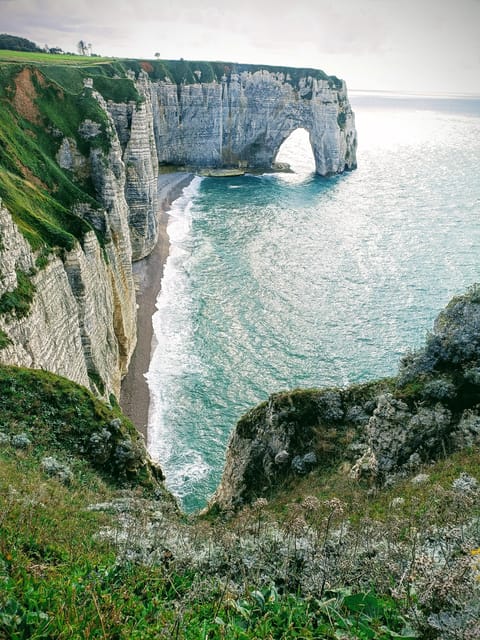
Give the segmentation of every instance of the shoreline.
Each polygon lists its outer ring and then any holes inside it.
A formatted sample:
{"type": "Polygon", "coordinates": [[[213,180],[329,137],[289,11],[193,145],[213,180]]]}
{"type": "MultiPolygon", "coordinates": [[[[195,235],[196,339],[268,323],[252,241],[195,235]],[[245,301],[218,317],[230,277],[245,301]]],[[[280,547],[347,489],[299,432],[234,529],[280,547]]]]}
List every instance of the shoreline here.
{"type": "Polygon", "coordinates": [[[180,197],[184,188],[190,183],[194,176],[192,173],[177,173],[159,174],[158,181],[159,232],[158,240],[152,252],[146,257],[132,264],[135,285],[137,309],[137,342],[129,364],[128,371],[122,382],[119,403],[122,410],[147,440],[148,418],[150,399],[149,390],[144,374],[149,370],[154,336],[153,332],[152,317],[156,310],[156,301],[160,291],[164,268],[170,249],[169,240],[167,232],[168,212],[173,201],[180,197]]]}

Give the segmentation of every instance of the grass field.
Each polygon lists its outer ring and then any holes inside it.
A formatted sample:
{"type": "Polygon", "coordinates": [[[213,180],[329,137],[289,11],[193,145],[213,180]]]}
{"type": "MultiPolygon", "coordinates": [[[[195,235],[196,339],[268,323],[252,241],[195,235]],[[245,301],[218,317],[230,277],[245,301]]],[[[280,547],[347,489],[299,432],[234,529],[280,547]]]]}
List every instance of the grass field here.
{"type": "Polygon", "coordinates": [[[116,58],[98,57],[92,57],[69,54],[55,54],[31,52],[26,52],[7,50],[0,50],[0,62],[32,63],[47,64],[67,64],[77,66],[91,66],[97,64],[112,62],[116,58]]]}
{"type": "Polygon", "coordinates": [[[460,494],[452,489],[452,482],[463,472],[475,474],[479,464],[479,449],[466,450],[424,468],[421,483],[407,479],[382,491],[371,492],[338,471],[321,469],[283,490],[276,499],[258,501],[232,517],[182,516],[160,486],[152,492],[140,473],[126,489],[118,475],[94,462],[100,436],[120,422],[125,435],[132,428],[116,406],[106,406],[81,387],[49,373],[0,366],[0,637],[14,640],[81,639],[151,640],[168,637],[180,640],[313,640],[317,638],[353,640],[438,639],[435,630],[417,626],[440,610],[448,610],[459,634],[439,637],[475,639],[478,606],[477,565],[480,506],[475,494],[460,494]],[[453,615],[463,605],[464,611],[458,621],[453,615]]]}

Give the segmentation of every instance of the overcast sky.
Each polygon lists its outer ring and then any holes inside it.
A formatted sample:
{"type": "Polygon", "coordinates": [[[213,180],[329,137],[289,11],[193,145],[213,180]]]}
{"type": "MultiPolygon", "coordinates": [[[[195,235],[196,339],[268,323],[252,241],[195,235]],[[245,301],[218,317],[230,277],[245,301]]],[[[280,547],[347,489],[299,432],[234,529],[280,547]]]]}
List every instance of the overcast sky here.
{"type": "Polygon", "coordinates": [[[314,67],[346,79],[349,89],[480,94],[480,0],[284,0],[0,0],[0,31],[29,38],[40,45],[59,46],[67,51],[75,51],[79,38],[92,43],[94,52],[108,56],[152,58],[157,51],[165,58],[227,61],[314,67]]]}

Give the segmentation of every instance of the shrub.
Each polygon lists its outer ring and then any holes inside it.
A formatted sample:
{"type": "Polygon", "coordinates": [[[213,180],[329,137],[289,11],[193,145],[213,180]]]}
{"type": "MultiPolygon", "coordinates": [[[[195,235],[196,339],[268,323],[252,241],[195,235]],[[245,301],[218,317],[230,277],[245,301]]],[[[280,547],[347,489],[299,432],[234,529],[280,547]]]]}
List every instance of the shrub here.
{"type": "Polygon", "coordinates": [[[28,315],[33,299],[35,291],[35,287],[29,275],[23,271],[17,270],[17,287],[12,291],[5,292],[0,298],[0,314],[13,313],[18,319],[28,315]]]}

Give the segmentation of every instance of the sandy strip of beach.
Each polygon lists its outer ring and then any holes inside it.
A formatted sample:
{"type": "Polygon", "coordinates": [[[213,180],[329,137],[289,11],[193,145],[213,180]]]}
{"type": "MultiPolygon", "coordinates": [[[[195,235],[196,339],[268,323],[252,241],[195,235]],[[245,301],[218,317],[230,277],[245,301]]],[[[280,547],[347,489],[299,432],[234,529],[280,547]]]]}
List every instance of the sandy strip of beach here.
{"type": "Polygon", "coordinates": [[[181,173],[160,174],[158,181],[159,223],[159,239],[152,253],[145,258],[133,264],[133,270],[136,288],[137,314],[137,344],[131,359],[128,372],[122,383],[120,402],[123,411],[132,421],[140,432],[147,438],[148,415],[150,398],[149,391],[144,375],[148,370],[151,358],[153,332],[152,317],[156,309],[156,301],[161,288],[164,266],[169,253],[169,240],[167,232],[168,211],[172,202],[181,195],[183,189],[193,178],[193,174],[181,173]]]}

